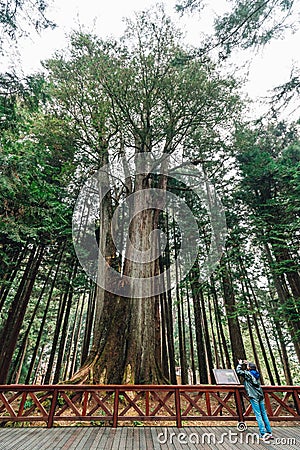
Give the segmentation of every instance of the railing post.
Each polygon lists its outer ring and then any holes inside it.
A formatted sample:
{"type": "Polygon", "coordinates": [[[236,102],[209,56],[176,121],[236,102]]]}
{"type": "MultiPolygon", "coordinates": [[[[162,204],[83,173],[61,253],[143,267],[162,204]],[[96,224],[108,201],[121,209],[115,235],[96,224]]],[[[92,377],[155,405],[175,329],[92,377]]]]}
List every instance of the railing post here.
{"type": "Polygon", "coordinates": [[[119,399],[119,389],[115,389],[114,405],[113,416],[113,428],[117,428],[118,419],[118,415],[119,399]]]}
{"type": "Polygon", "coordinates": [[[299,398],[298,389],[293,389],[293,394],[292,394],[294,401],[295,406],[298,416],[300,416],[300,402],[299,398]]]}
{"type": "Polygon", "coordinates": [[[239,418],[239,422],[243,422],[244,420],[243,408],[242,403],[241,394],[239,388],[235,388],[235,395],[237,411],[237,414],[239,418]]]}
{"type": "Polygon", "coordinates": [[[55,410],[57,402],[58,392],[58,390],[56,389],[54,389],[53,394],[51,405],[48,418],[47,424],[47,428],[52,428],[53,426],[55,410]]]}
{"type": "Polygon", "coordinates": [[[148,417],[150,414],[150,393],[147,389],[146,394],[146,416],[148,417]]]}
{"type": "Polygon", "coordinates": [[[272,407],[268,393],[268,391],[263,389],[264,393],[265,406],[266,406],[267,413],[270,419],[273,415],[272,407]]]}
{"type": "Polygon", "coordinates": [[[85,391],[83,395],[83,403],[82,416],[86,416],[88,401],[89,392],[87,391],[85,391]]]}
{"type": "Polygon", "coordinates": [[[175,387],[175,400],[176,418],[176,424],[178,428],[182,428],[181,416],[180,399],[180,392],[178,387],[175,387]]]}

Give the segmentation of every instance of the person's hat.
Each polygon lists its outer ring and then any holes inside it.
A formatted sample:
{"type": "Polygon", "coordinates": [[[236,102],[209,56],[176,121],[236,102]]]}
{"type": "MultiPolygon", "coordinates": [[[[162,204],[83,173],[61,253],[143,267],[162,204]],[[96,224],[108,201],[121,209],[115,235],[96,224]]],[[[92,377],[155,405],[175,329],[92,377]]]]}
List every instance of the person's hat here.
{"type": "Polygon", "coordinates": [[[251,371],[252,370],[256,370],[256,366],[255,363],[251,362],[249,362],[248,365],[251,371]]]}

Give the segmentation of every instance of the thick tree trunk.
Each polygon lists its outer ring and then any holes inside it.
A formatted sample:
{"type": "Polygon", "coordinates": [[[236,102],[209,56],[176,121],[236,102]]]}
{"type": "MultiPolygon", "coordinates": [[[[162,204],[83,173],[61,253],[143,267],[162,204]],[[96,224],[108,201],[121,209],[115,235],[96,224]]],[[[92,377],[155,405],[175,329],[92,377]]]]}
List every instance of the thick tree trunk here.
{"type": "MultiPolygon", "coordinates": [[[[68,295],[63,323],[61,329],[61,335],[60,342],[57,354],[57,358],[55,370],[53,378],[53,384],[59,383],[60,379],[61,369],[64,358],[64,356],[66,345],[66,339],[68,334],[67,332],[69,324],[70,313],[72,305],[73,297],[73,289],[72,282],[75,278],[77,273],[78,267],[78,263],[76,262],[73,268],[73,272],[70,281],[68,295]]],[[[51,377],[53,370],[53,361],[52,359],[50,364],[49,362],[45,380],[45,384],[50,383],[51,377]]]]}
{"type": "Polygon", "coordinates": [[[170,372],[170,379],[172,384],[177,384],[176,372],[175,361],[175,352],[174,337],[173,316],[172,297],[170,289],[167,293],[166,305],[167,319],[167,327],[168,349],[169,354],[170,372]]]}
{"type": "Polygon", "coordinates": [[[281,327],[277,320],[274,320],[275,328],[278,336],[279,344],[279,354],[281,358],[283,370],[284,370],[285,380],[287,385],[293,385],[293,381],[291,371],[290,369],[289,358],[287,351],[286,342],[285,342],[281,327]]]}
{"type": "Polygon", "coordinates": [[[200,384],[208,384],[208,375],[206,355],[205,348],[203,330],[201,312],[201,307],[198,293],[200,288],[199,282],[194,279],[190,275],[190,280],[192,291],[193,302],[195,318],[195,327],[197,348],[198,364],[200,380],[200,384]]]}
{"type": "Polygon", "coordinates": [[[218,303],[218,299],[215,284],[213,277],[211,277],[210,282],[212,291],[214,308],[215,312],[215,319],[217,326],[219,344],[220,350],[223,366],[223,368],[231,368],[231,364],[228,346],[228,344],[226,340],[225,333],[223,327],[221,314],[220,309],[220,307],[218,303]],[[225,357],[225,361],[224,362],[224,355],[225,357]],[[226,361],[226,365],[225,367],[225,362],[226,361]]]}
{"type": "MultiPolygon", "coordinates": [[[[71,378],[74,372],[74,369],[77,352],[79,353],[79,349],[77,347],[78,342],[77,341],[78,331],[80,324],[82,316],[82,311],[84,300],[79,298],[76,305],[75,315],[73,321],[72,319],[71,333],[70,333],[68,349],[66,353],[65,361],[65,366],[64,370],[63,379],[71,378]]],[[[84,298],[85,294],[84,292],[83,296],[84,298]]],[[[68,337],[68,332],[67,335],[68,337]]]]}
{"type": "MultiPolygon", "coordinates": [[[[175,362],[175,347],[174,343],[173,310],[173,304],[171,288],[171,279],[170,272],[167,270],[166,283],[167,290],[166,295],[166,305],[167,327],[168,350],[169,354],[170,374],[170,379],[172,384],[176,385],[177,383],[176,371],[175,362]]],[[[168,216],[166,216],[165,221],[165,230],[167,238],[165,256],[165,268],[170,267],[170,244],[169,246],[170,238],[170,232],[169,227],[168,216]]]]}
{"type": "Polygon", "coordinates": [[[22,350],[21,358],[19,364],[18,369],[15,375],[15,379],[13,380],[12,378],[12,382],[16,384],[18,384],[20,379],[21,374],[24,361],[28,344],[29,342],[28,337],[27,337],[24,343],[24,346],[21,347],[23,347],[22,350]]]}
{"type": "MultiPolygon", "coordinates": [[[[125,368],[123,381],[126,383],[161,383],[165,380],[162,374],[161,364],[156,358],[156,303],[159,299],[155,297],[136,298],[145,296],[141,286],[138,283],[132,286],[132,297],[129,301],[130,307],[130,318],[128,331],[127,350],[125,362],[125,368]]],[[[125,261],[124,268],[124,274],[137,279],[144,278],[152,278],[159,274],[159,258],[155,258],[155,245],[150,249],[149,238],[152,232],[158,228],[158,213],[153,209],[151,209],[153,199],[151,193],[149,192],[150,184],[149,180],[143,175],[136,175],[135,191],[144,190],[142,198],[143,204],[140,204],[141,198],[139,197],[134,201],[132,219],[129,229],[129,237],[132,245],[125,261]],[[150,250],[149,262],[136,262],[131,254],[133,248],[139,250],[144,253],[150,250]],[[140,208],[146,208],[150,208],[140,211],[140,208]]]]}
{"type": "MultiPolygon", "coordinates": [[[[39,374],[40,366],[41,368],[43,354],[44,352],[45,344],[43,344],[40,350],[40,352],[36,366],[33,379],[33,384],[38,384],[37,382],[39,374]]],[[[41,384],[43,383],[43,379],[42,378],[40,382],[41,384]]],[[[26,384],[28,384],[27,382],[26,384]]]]}
{"type": "MultiPolygon", "coordinates": [[[[176,298],[177,320],[178,331],[179,347],[179,356],[181,372],[181,384],[188,384],[188,372],[186,352],[185,328],[184,324],[183,303],[182,294],[179,288],[179,278],[178,267],[177,262],[175,266],[176,286],[176,298]]],[[[174,216],[173,218],[173,236],[175,255],[175,262],[178,258],[177,241],[176,243],[175,225],[174,216]]]]}
{"type": "Polygon", "coordinates": [[[191,308],[189,295],[188,284],[186,281],[187,304],[188,314],[189,335],[190,352],[191,360],[191,365],[193,381],[193,384],[197,384],[196,368],[195,363],[194,351],[193,332],[192,322],[191,313],[191,308]]]}
{"type": "Polygon", "coordinates": [[[222,274],[222,282],[224,294],[224,301],[228,323],[230,338],[232,352],[232,356],[233,364],[236,365],[239,359],[246,359],[246,354],[242,337],[238,316],[234,293],[229,272],[228,271],[224,257],[222,257],[220,263],[222,274]]]}
{"type": "Polygon", "coordinates": [[[170,379],[169,360],[168,344],[167,337],[167,332],[168,326],[167,328],[166,306],[166,297],[165,293],[164,293],[160,295],[160,299],[161,321],[162,324],[161,329],[162,332],[161,337],[161,349],[162,355],[161,353],[162,363],[162,371],[164,376],[168,379],[170,379]]]}
{"type": "MultiPolygon", "coordinates": [[[[157,303],[160,299],[155,297],[138,298],[146,295],[142,291],[137,282],[132,288],[130,298],[123,298],[97,287],[96,316],[94,328],[92,349],[84,365],[72,378],[72,382],[123,383],[161,383],[167,381],[162,374],[161,359],[157,361],[157,303]]],[[[146,191],[150,186],[150,179],[145,174],[136,175],[135,191],[145,190],[143,209],[148,203],[150,208],[140,211],[139,196],[133,201],[132,220],[129,227],[129,237],[133,249],[137,249],[143,252],[149,250],[149,235],[158,227],[158,214],[151,206],[151,195],[146,191]]],[[[116,258],[116,253],[110,234],[110,221],[113,214],[109,197],[106,202],[102,203],[99,243],[99,251],[109,259],[111,265],[116,258]]],[[[135,262],[128,248],[123,270],[124,275],[138,279],[142,278],[153,277],[159,273],[159,262],[158,257],[150,262],[135,262]]],[[[105,271],[102,270],[101,277],[106,277],[105,271]]]]}
{"type": "Polygon", "coordinates": [[[85,295],[84,293],[82,300],[81,308],[80,311],[79,318],[77,321],[77,325],[76,329],[74,343],[73,348],[72,365],[71,363],[70,373],[69,377],[72,378],[71,377],[78,368],[79,367],[78,363],[79,355],[78,344],[79,346],[80,331],[82,327],[83,312],[85,301],[85,295]]]}
{"type": "Polygon", "coordinates": [[[89,352],[91,339],[92,330],[94,314],[95,306],[95,296],[96,290],[92,288],[89,290],[88,305],[85,322],[85,327],[83,343],[81,354],[81,366],[86,360],[89,352]]]}
{"type": "MultiPolygon", "coordinates": [[[[97,288],[97,309],[92,348],[89,357],[80,371],[73,376],[73,381],[88,381],[104,383],[159,383],[164,379],[159,362],[156,358],[157,352],[157,307],[156,303],[159,299],[153,297],[147,298],[122,298],[103,290],[102,288],[97,288]]],[[[131,242],[136,248],[147,249],[149,235],[155,228],[153,211],[149,209],[138,214],[132,221],[130,231],[131,242]]],[[[157,274],[156,263],[136,263],[127,258],[124,265],[124,274],[136,278],[150,277],[157,274]]],[[[144,294],[135,290],[133,297],[144,294]]]]}
{"type": "Polygon", "coordinates": [[[252,327],[252,323],[251,323],[249,315],[247,315],[247,322],[250,339],[252,349],[254,357],[254,360],[258,370],[260,373],[260,379],[262,384],[264,384],[264,379],[262,373],[260,362],[260,359],[259,359],[255,341],[252,327]]]}
{"type": "MultiPolygon", "coordinates": [[[[211,300],[211,296],[209,292],[208,293],[208,303],[209,313],[209,317],[211,328],[212,337],[213,347],[214,352],[215,364],[216,368],[221,368],[220,361],[220,357],[219,357],[217,341],[215,334],[213,317],[212,312],[211,300]]],[[[224,365],[224,361],[222,361],[223,363],[224,365]]],[[[217,325],[216,328],[218,329],[217,325]]]]}
{"type": "Polygon", "coordinates": [[[179,295],[179,289],[177,284],[176,291],[176,295],[177,317],[178,334],[179,344],[179,356],[181,372],[181,384],[188,384],[188,372],[186,356],[186,343],[184,337],[185,330],[184,327],[184,323],[182,320],[182,306],[181,301],[179,295]]]}
{"type": "Polygon", "coordinates": [[[209,383],[215,384],[215,379],[213,371],[213,363],[211,347],[211,340],[209,335],[208,322],[206,313],[203,289],[200,289],[199,294],[201,305],[202,317],[202,321],[204,330],[205,342],[206,354],[207,358],[208,372],[209,383]]]}

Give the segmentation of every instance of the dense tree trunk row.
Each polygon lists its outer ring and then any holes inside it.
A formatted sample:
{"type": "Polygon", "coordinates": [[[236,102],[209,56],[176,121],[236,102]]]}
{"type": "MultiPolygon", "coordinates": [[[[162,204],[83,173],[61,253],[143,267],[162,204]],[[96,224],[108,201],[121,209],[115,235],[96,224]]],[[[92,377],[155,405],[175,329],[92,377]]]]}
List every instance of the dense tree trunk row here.
{"type": "MultiPolygon", "coordinates": [[[[61,285],[61,274],[69,260],[65,261],[65,246],[58,252],[50,252],[42,247],[20,252],[24,259],[17,262],[19,269],[10,280],[13,287],[9,291],[3,304],[6,319],[2,328],[1,382],[31,382],[36,379],[46,383],[55,383],[73,377],[73,381],[93,381],[98,378],[100,382],[131,382],[132,372],[124,368],[124,361],[130,361],[127,312],[133,303],[136,309],[143,300],[120,299],[118,303],[105,297],[100,323],[95,320],[97,291],[92,284],[86,282],[84,289],[76,293],[73,288],[78,272],[78,263],[73,263],[66,273],[65,281],[61,285]],[[103,370],[112,360],[115,376],[103,380],[103,370]],[[99,358],[99,342],[103,347],[101,363],[94,365],[99,358]],[[124,351],[123,364],[119,356],[124,351]],[[119,372],[116,366],[116,361],[120,361],[119,372]],[[124,371],[128,378],[123,378],[124,371]]],[[[160,368],[164,382],[176,383],[176,366],[180,368],[180,383],[214,383],[212,368],[234,367],[237,359],[247,357],[254,360],[267,383],[278,384],[293,382],[291,365],[293,358],[290,352],[289,342],[295,346],[295,320],[291,321],[288,314],[279,317],[276,313],[276,302],[286,305],[287,298],[280,298],[280,293],[285,292],[286,287],[272,270],[267,301],[259,298],[259,291],[254,281],[249,275],[241,256],[227,264],[229,254],[220,261],[220,272],[211,277],[210,282],[203,285],[198,281],[197,266],[182,285],[178,284],[175,291],[167,290],[157,301],[148,299],[155,325],[152,330],[159,346],[150,349],[160,368]],[[234,269],[239,275],[239,282],[231,283],[235,276],[234,269]],[[269,313],[268,318],[263,314],[267,306],[269,313]]],[[[161,261],[160,268],[161,272],[170,259],[170,249],[167,245],[165,257],[161,261]]],[[[174,249],[177,237],[173,235],[174,249]]],[[[148,381],[153,376],[148,374],[148,381]]],[[[165,279],[166,288],[169,282],[165,279]]]]}

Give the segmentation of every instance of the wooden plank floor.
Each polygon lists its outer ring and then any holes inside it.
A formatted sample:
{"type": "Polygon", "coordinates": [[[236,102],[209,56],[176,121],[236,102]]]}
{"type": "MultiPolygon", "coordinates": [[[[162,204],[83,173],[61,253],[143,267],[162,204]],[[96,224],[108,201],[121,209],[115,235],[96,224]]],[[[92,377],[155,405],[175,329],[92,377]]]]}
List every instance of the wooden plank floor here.
{"type": "Polygon", "coordinates": [[[234,426],[222,427],[200,427],[185,427],[181,429],[173,427],[120,427],[116,429],[105,427],[58,427],[50,429],[42,428],[0,428],[0,450],[7,450],[182,450],[186,449],[195,450],[200,449],[211,450],[215,449],[226,450],[232,450],[272,448],[278,450],[290,449],[295,450],[300,449],[300,427],[272,427],[275,440],[268,443],[256,442],[257,427],[250,427],[243,433],[238,432],[234,426]]]}

